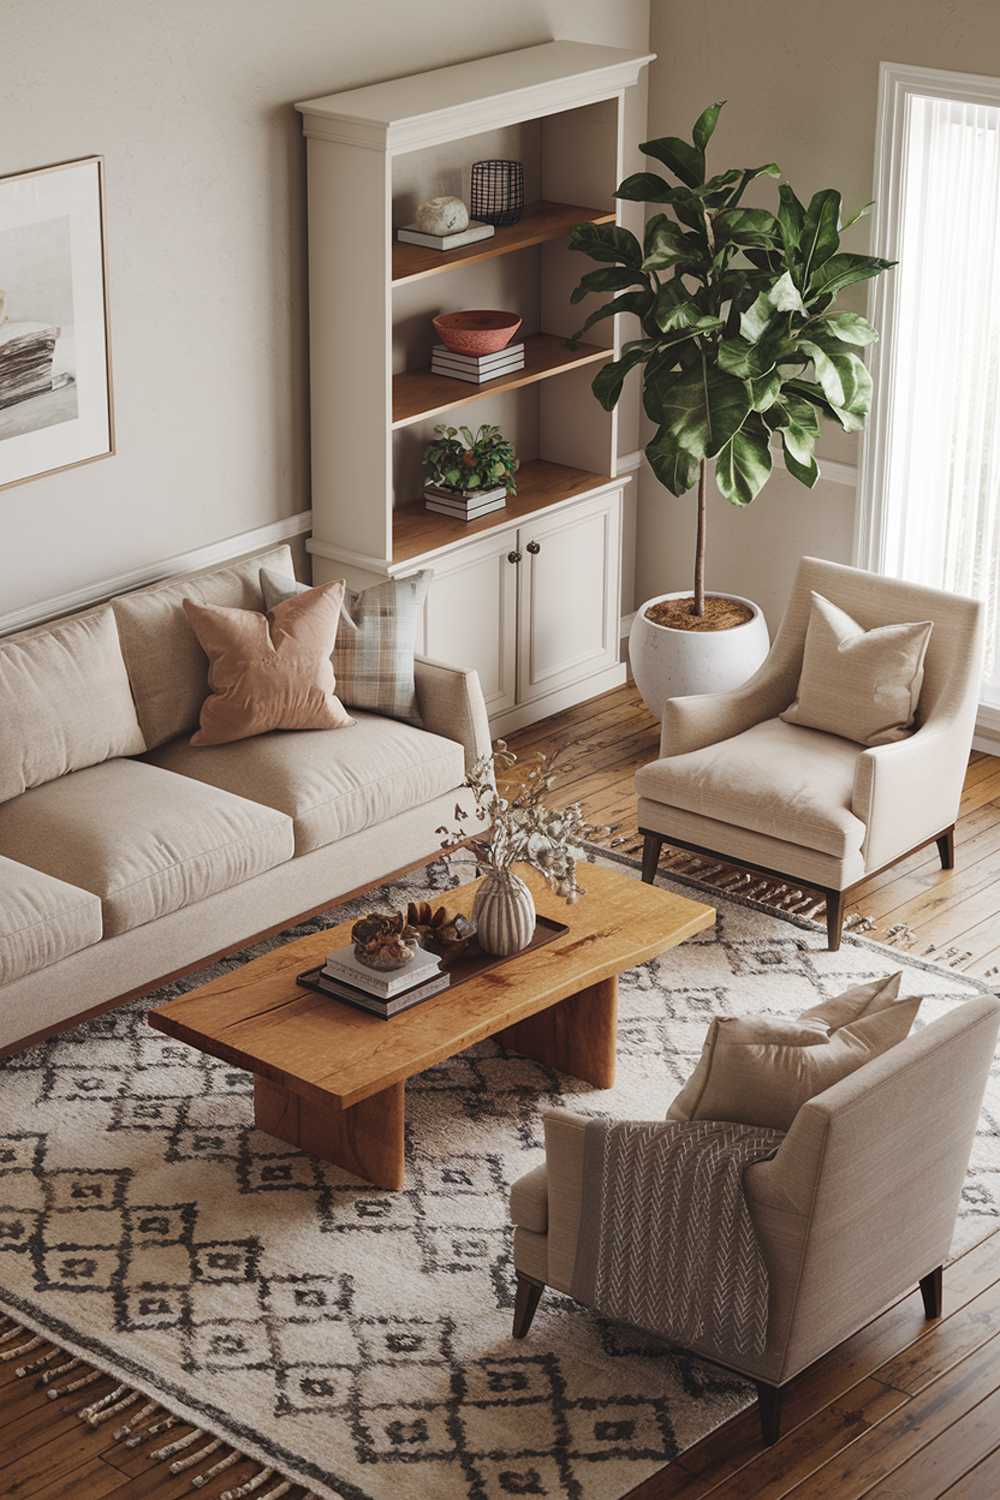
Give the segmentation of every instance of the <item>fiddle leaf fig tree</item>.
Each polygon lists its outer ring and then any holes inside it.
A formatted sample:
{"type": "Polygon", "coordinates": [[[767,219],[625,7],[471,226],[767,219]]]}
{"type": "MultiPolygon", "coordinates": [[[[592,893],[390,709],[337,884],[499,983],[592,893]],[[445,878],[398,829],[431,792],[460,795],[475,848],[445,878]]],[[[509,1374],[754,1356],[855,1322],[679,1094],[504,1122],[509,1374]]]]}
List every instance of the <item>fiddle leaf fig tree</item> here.
{"type": "Polygon", "coordinates": [[[772,472],[772,443],[777,435],[787,471],[808,488],[820,477],[814,450],[822,418],[833,418],[845,431],[860,431],[869,409],[872,382],[859,351],[879,337],[874,328],[855,312],[833,310],[836,297],[848,286],[879,275],[895,262],[840,250],[840,235],[873,205],[843,222],[838,191],[819,190],[805,207],[787,183],[780,183],[776,211],[741,206],[742,195],[755,179],[781,177],[777,164],[729,169],[708,177],[705,154],[724,104],[706,107],[693,126],[691,142],[670,136],[644,143],[640,149],[669,172],[674,182],[651,170],[633,174],[620,183],[617,198],[662,206],[646,223],[643,243],[618,225],[585,223],[575,226],[568,244],[598,262],[571,295],[574,303],[594,294],[614,293],[585,320],[574,341],[598,321],[623,311],[639,317],[642,334],[599,370],[592,387],[600,404],[610,411],[620,398],[627,373],[641,366],[644,409],[657,430],[644,451],[658,480],[678,497],[698,486],[698,514],[693,613],[704,614],[706,472],[711,461],[719,492],[734,505],[745,506],[757,496],[772,472]]]}

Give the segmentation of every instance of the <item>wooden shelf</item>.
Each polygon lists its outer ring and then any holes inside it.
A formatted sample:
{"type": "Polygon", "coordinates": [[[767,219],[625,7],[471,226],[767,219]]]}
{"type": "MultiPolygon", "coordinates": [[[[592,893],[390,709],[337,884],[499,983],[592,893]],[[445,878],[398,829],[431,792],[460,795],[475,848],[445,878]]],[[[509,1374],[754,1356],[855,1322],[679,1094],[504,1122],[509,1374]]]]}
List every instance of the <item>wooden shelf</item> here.
{"type": "Polygon", "coordinates": [[[426,510],[422,500],[407,503],[393,511],[393,562],[399,563],[522,520],[536,512],[566,500],[577,498],[613,481],[609,475],[538,460],[526,463],[517,471],[518,494],[509,498],[504,509],[471,522],[456,521],[426,510]]]}
{"type": "Polygon", "coordinates": [[[393,428],[397,429],[498,392],[517,388],[611,356],[613,351],[609,348],[582,343],[574,349],[569,348],[564,337],[545,334],[533,334],[525,338],[525,366],[515,372],[477,386],[427,370],[401,373],[393,377],[393,428]]]}
{"type": "Polygon", "coordinates": [[[493,237],[445,252],[412,244],[395,242],[392,247],[392,281],[394,285],[419,280],[455,267],[493,258],[565,236],[579,222],[589,222],[597,224],[614,222],[615,211],[541,201],[526,208],[520,220],[514,225],[497,228],[493,237]]]}

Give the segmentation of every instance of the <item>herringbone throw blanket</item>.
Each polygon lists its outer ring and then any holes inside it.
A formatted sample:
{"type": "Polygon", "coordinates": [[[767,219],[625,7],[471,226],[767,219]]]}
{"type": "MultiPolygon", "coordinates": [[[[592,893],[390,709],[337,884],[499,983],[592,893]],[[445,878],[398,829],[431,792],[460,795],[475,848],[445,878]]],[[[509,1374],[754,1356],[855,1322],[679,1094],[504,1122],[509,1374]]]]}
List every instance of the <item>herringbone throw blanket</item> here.
{"type": "Polygon", "coordinates": [[[642,1327],[678,1344],[701,1349],[725,1361],[762,1353],[767,1338],[768,1276],[742,1186],[744,1168],[774,1154],[784,1137],[782,1132],[722,1122],[608,1122],[597,1120],[587,1122],[584,1191],[573,1295],[606,1315],[642,1327]]]}

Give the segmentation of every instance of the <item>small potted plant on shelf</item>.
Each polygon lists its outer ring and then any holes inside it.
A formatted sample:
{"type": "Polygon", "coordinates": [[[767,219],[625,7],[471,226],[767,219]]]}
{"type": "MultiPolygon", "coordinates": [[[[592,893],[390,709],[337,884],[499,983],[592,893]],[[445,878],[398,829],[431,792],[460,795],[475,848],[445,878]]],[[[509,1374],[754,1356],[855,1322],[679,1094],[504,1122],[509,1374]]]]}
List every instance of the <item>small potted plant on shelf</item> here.
{"type": "Polygon", "coordinates": [[[648,706],[659,715],[666,697],[738,687],[768,654],[768,633],[761,610],[752,600],[705,592],[705,530],[709,464],[720,496],[738,508],[752,503],[773,470],[772,445],[780,442],[786,472],[810,489],[821,475],[814,450],[822,419],[833,419],[848,433],[863,429],[873,384],[859,351],[877,339],[876,330],[859,314],[833,307],[844,288],[880,275],[894,262],[841,250],[840,235],[871,206],[843,221],[840,192],[823,188],[805,206],[787,183],[780,183],[776,211],[739,206],[753,180],[781,177],[776,163],[707,175],[705,154],[723,104],[715,102],[700,114],[689,141],[669,136],[642,144],[641,151],[669,170],[675,182],[648,170],[625,178],[614,196],[659,207],[646,222],[643,244],[618,224],[577,224],[568,243],[602,264],[582,277],[571,301],[596,293],[615,293],[584,322],[575,339],[597,320],[625,311],[640,318],[642,336],[625,344],[619,358],[602,366],[593,382],[593,392],[606,411],[617,405],[627,372],[641,366],[643,406],[656,431],[644,452],[657,479],[675,497],[697,491],[697,531],[692,590],[656,596],[637,609],[628,648],[635,679],[648,706]]]}
{"type": "MultiPolygon", "coordinates": [[[[585,823],[580,802],[556,809],[545,802],[555,783],[554,767],[557,756],[535,755],[530,767],[518,766],[518,758],[501,739],[496,741],[492,751],[474,764],[465,783],[473,792],[477,815],[490,825],[485,837],[470,844],[471,858],[488,873],[476,895],[473,913],[480,949],[493,955],[510,956],[530,944],[537,922],[532,892],[513,868],[518,864],[528,865],[542,875],[554,892],[572,905],[584,892],[576,877],[576,863],[587,858],[585,844],[610,830],[585,823]]],[[[467,836],[460,827],[451,830],[442,825],[434,831],[443,836],[441,847],[448,850],[467,836]]],[[[454,816],[459,824],[469,816],[457,804],[454,816]]]]}
{"type": "Polygon", "coordinates": [[[508,495],[516,494],[516,472],[518,463],[513,446],[498,427],[484,423],[475,433],[468,427],[435,426],[435,438],[428,446],[424,454],[425,485],[424,496],[427,509],[462,520],[471,520],[505,506],[508,495]]]}

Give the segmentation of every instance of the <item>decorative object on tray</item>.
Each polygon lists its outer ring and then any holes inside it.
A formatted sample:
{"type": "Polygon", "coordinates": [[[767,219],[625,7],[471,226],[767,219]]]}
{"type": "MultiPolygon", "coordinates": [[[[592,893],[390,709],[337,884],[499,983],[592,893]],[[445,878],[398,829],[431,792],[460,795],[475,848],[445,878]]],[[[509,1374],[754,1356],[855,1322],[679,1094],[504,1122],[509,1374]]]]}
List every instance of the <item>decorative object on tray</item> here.
{"type": "Polygon", "coordinates": [[[483,355],[466,355],[455,352],[443,344],[435,345],[432,350],[431,368],[433,373],[479,385],[514,373],[525,366],[525,346],[523,341],[518,341],[493,354],[483,355]]]}
{"type": "Polygon", "coordinates": [[[468,211],[463,201],[456,197],[441,194],[418,205],[414,224],[401,227],[396,233],[399,241],[445,251],[492,237],[496,231],[491,223],[470,222],[468,211]]]}
{"type": "MultiPolygon", "coordinates": [[[[510,775],[519,760],[502,739],[496,741],[491,753],[482,757],[471,770],[465,784],[474,794],[477,815],[491,827],[489,837],[469,845],[474,861],[487,870],[487,877],[477,891],[473,912],[479,946],[484,952],[509,956],[528,946],[535,929],[535,908],[530,890],[513,869],[517,863],[527,864],[541,874],[556,894],[572,904],[585,892],[576,879],[576,863],[586,857],[585,844],[606,834],[610,830],[585,823],[579,801],[559,809],[547,806],[544,799],[555,785],[554,769],[558,756],[536,755],[533,766],[510,775]]],[[[461,829],[450,830],[443,826],[434,831],[443,835],[442,848],[448,848],[465,837],[461,829]]],[[[456,819],[462,822],[467,815],[456,806],[456,819]]]]}
{"type": "Polygon", "coordinates": [[[518,463],[513,447],[498,427],[484,423],[475,433],[468,427],[436,426],[434,439],[425,450],[425,503],[428,510],[460,520],[470,521],[504,507],[508,495],[516,494],[516,471],[518,463]]]}
{"type": "Polygon", "coordinates": [[[657,480],[676,497],[697,491],[693,590],[647,599],[634,614],[628,653],[638,688],[658,719],[668,698],[737,689],[754,674],[769,651],[767,625],[754,601],[705,591],[705,530],[709,466],[721,496],[738,509],[752,503],[774,472],[772,445],[780,437],[784,470],[809,489],[821,477],[814,450],[824,419],[833,419],[848,433],[863,430],[871,399],[872,379],[861,356],[879,334],[862,316],[834,305],[845,288],[879,276],[894,262],[843,250],[840,237],[871,205],[845,220],[839,191],[823,188],[804,205],[787,182],[780,183],[775,211],[741,205],[742,194],[754,180],[781,177],[777,163],[707,175],[706,152],[723,106],[711,103],[694,122],[690,141],[669,136],[644,143],[641,151],[678,181],[645,170],[625,178],[615,198],[664,206],[647,220],[642,243],[620,225],[580,223],[567,242],[599,263],[570,295],[574,303],[598,292],[615,294],[592,312],[575,337],[599,320],[622,311],[639,317],[642,335],[600,368],[591,388],[605,411],[616,407],[629,371],[640,367],[644,409],[658,429],[644,450],[657,480]]]}
{"type": "Polygon", "coordinates": [[[433,909],[428,901],[408,903],[406,925],[408,931],[416,933],[421,946],[428,951],[440,955],[444,963],[459,956],[469,945],[476,936],[476,924],[470,919],[443,906],[433,909]]]}
{"type": "Polygon", "coordinates": [[[498,226],[514,224],[521,218],[525,201],[524,170],[522,162],[507,160],[490,159],[474,162],[471,173],[470,208],[473,217],[498,226]]]}
{"type": "Polygon", "coordinates": [[[370,969],[385,971],[399,970],[412,962],[417,954],[417,941],[404,932],[405,925],[401,914],[370,913],[356,922],[352,930],[353,952],[359,963],[370,969]]]}
{"type": "Polygon", "coordinates": [[[436,315],[432,320],[433,325],[447,349],[462,355],[479,356],[493,354],[505,349],[521,327],[523,320],[516,312],[491,309],[468,309],[436,315]]]}
{"type": "Polygon", "coordinates": [[[102,158],[91,158],[14,174],[0,179],[0,243],[4,312],[0,322],[0,487],[109,455],[114,451],[107,319],[102,158]]]}

